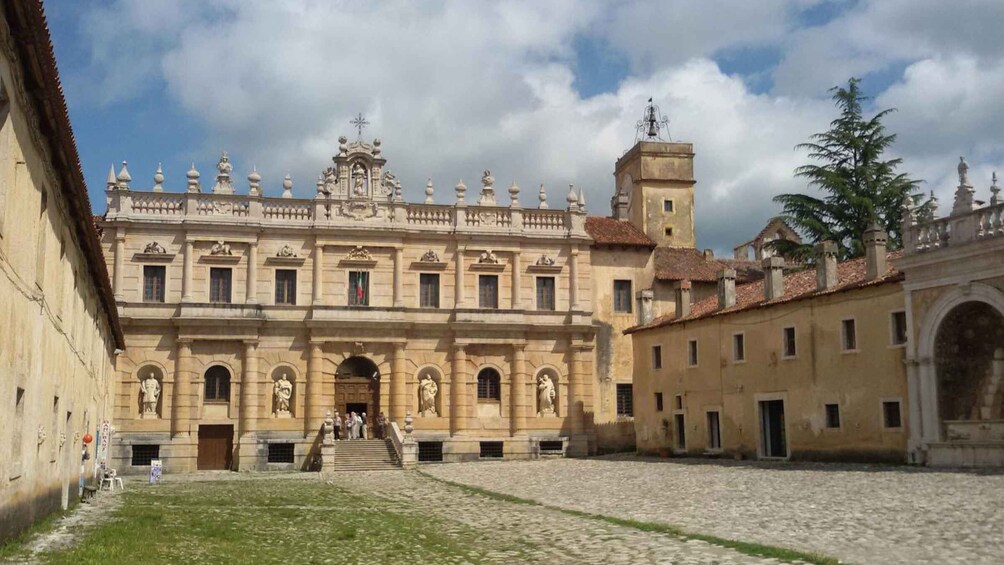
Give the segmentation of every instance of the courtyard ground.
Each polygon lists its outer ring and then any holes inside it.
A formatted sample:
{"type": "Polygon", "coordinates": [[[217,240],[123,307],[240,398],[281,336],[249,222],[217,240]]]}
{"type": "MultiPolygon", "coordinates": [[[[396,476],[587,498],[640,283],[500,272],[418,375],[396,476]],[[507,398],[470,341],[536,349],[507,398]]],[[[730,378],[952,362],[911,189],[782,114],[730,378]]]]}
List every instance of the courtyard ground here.
{"type": "Polygon", "coordinates": [[[454,464],[423,467],[424,471],[438,478],[530,500],[560,508],[646,522],[669,524],[688,531],[823,554],[858,564],[889,564],[1004,563],[1004,472],[945,471],[891,466],[690,461],[620,456],[585,460],[559,459],[540,461],[454,464]]]}

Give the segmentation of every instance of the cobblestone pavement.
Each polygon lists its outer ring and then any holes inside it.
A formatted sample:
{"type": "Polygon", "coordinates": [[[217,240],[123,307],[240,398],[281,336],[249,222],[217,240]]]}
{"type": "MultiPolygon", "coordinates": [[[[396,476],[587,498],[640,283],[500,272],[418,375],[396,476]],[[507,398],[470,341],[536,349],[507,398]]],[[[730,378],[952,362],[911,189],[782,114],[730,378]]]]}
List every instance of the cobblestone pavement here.
{"type": "Polygon", "coordinates": [[[730,462],[680,462],[627,456],[582,460],[564,459],[541,461],[454,464],[421,467],[429,475],[559,507],[643,521],[666,523],[692,532],[819,553],[859,564],[926,563],[1004,563],[1004,473],[983,473],[858,465],[794,464],[772,465],[730,462]]]}
{"type": "Polygon", "coordinates": [[[470,493],[413,472],[358,472],[333,474],[328,480],[353,492],[390,501],[399,510],[437,518],[460,525],[469,536],[471,527],[494,544],[513,548],[472,557],[476,561],[496,563],[521,563],[526,562],[628,564],[650,563],[671,564],[747,564],[778,563],[773,559],[752,557],[698,540],[683,540],[672,536],[615,525],[599,520],[575,516],[543,507],[496,500],[480,494],[470,493]]]}

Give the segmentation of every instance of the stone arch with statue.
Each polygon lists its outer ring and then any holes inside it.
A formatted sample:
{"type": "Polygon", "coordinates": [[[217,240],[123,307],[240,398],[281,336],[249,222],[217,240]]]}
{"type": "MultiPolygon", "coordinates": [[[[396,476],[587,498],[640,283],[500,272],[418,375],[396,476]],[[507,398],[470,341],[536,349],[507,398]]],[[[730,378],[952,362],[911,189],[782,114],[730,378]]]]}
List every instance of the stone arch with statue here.
{"type": "Polygon", "coordinates": [[[539,417],[554,417],[559,415],[558,405],[559,397],[558,391],[560,380],[560,373],[554,368],[549,366],[545,366],[538,369],[534,377],[534,386],[536,415],[539,417]]]}
{"type": "Polygon", "coordinates": [[[286,419],[294,417],[295,408],[297,371],[292,365],[281,363],[271,369],[269,382],[270,386],[269,395],[271,402],[270,415],[275,418],[286,419]]]}
{"type": "Polygon", "coordinates": [[[138,394],[136,399],[138,404],[138,412],[141,419],[159,419],[163,413],[163,389],[165,374],[164,368],[157,364],[148,362],[141,365],[135,374],[139,384],[138,394]]]}
{"type": "Polygon", "coordinates": [[[335,408],[343,418],[353,411],[358,415],[366,412],[368,427],[372,425],[380,411],[380,372],[376,363],[371,359],[362,355],[353,355],[343,360],[337,367],[335,373],[335,408]]]}
{"type": "Polygon", "coordinates": [[[424,366],[419,369],[417,373],[417,384],[416,389],[418,413],[419,417],[437,417],[442,415],[442,372],[437,366],[424,366]]]}

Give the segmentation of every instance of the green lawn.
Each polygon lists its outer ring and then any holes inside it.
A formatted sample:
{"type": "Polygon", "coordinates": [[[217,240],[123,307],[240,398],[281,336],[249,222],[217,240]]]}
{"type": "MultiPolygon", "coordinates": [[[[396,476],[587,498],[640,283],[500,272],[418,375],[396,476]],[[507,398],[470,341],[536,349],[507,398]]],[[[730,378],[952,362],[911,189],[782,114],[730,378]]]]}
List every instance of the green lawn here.
{"type": "Polygon", "coordinates": [[[319,480],[288,480],[265,479],[255,480],[166,483],[154,486],[133,484],[112,519],[89,530],[83,540],[71,550],[41,555],[42,563],[72,564],[159,563],[410,563],[479,562],[489,553],[508,551],[521,553],[529,548],[493,545],[477,532],[456,523],[446,523],[374,497],[361,497],[319,480]]]}

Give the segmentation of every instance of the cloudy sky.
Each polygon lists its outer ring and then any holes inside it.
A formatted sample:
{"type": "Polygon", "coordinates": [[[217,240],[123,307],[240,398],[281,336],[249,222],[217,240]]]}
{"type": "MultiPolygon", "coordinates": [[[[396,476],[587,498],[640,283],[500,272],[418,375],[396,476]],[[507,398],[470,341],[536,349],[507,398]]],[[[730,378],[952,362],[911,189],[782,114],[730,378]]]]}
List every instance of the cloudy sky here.
{"type": "Polygon", "coordinates": [[[519,183],[529,204],[543,182],[556,206],[571,183],[584,188],[590,213],[608,215],[614,162],[635,140],[635,125],[649,96],[669,115],[671,139],[695,144],[698,244],[721,251],[753,235],[778,210],[771,195],[807,189],[791,172],[806,159],[793,146],[826,127],[836,114],[826,90],[856,75],[873,99],[871,109],[897,107],[886,123],[900,137],[893,151],[904,159],[904,169],[950,203],[958,156],[966,155],[980,198],[987,198],[991,171],[1004,168],[1004,2],[995,0],[721,0],[461,2],[371,2],[228,0],[49,0],[45,4],[84,170],[95,206],[104,206],[102,192],[109,164],[128,161],[135,188],[148,188],[157,164],[162,161],[168,190],[184,190],[184,174],[192,161],[208,179],[222,149],[228,150],[240,179],[256,164],[268,194],[277,195],[283,174],[292,173],[297,195],[311,197],[318,172],[330,165],[340,135],[356,135],[348,121],[359,111],[371,122],[363,136],[382,138],[389,168],[402,180],[408,200],[420,200],[427,178],[432,178],[438,202],[453,202],[452,186],[461,178],[476,188],[483,169],[491,169],[499,184],[519,183]]]}

